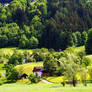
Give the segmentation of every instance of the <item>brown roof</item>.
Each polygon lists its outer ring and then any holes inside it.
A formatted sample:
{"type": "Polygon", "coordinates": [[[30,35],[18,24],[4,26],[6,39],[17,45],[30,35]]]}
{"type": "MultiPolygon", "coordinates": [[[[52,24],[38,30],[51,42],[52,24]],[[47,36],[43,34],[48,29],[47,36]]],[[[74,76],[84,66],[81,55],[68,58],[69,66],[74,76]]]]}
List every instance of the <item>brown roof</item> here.
{"type": "Polygon", "coordinates": [[[39,72],[44,70],[44,67],[34,67],[33,72],[39,72]]]}

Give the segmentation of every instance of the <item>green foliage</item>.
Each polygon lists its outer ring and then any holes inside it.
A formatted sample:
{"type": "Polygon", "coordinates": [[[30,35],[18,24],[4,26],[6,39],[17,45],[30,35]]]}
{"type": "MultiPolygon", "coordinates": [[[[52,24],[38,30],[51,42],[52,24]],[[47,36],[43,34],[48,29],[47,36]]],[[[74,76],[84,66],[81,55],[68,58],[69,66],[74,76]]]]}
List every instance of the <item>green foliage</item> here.
{"type": "Polygon", "coordinates": [[[85,46],[86,50],[87,55],[88,54],[92,54],[92,42],[91,44],[92,40],[92,28],[88,30],[88,38],[85,46]]]}
{"type": "Polygon", "coordinates": [[[28,48],[28,43],[29,41],[25,35],[22,35],[20,40],[19,43],[19,48],[28,48]]]}
{"type": "Polygon", "coordinates": [[[37,38],[33,37],[33,36],[29,39],[24,35],[22,35],[19,43],[19,47],[22,48],[34,49],[38,47],[39,42],[37,38]]]}
{"type": "Polygon", "coordinates": [[[11,46],[12,45],[13,46],[17,46],[18,45],[19,33],[19,26],[15,23],[11,23],[9,24],[5,25],[7,26],[1,27],[0,28],[0,42],[3,44],[0,44],[0,47],[11,46]]]}
{"type": "Polygon", "coordinates": [[[38,76],[32,74],[29,76],[29,80],[32,82],[30,83],[37,83],[41,80],[40,79],[38,76]]]}
{"type": "Polygon", "coordinates": [[[6,35],[0,35],[0,43],[3,43],[1,44],[0,45],[0,47],[6,47],[8,43],[8,39],[6,35]]]}
{"type": "Polygon", "coordinates": [[[85,45],[88,37],[88,35],[86,31],[82,32],[82,36],[81,34],[82,40],[82,45],[85,45]]]}
{"type": "Polygon", "coordinates": [[[35,62],[37,61],[33,58],[28,58],[26,61],[26,63],[35,62]]]}
{"type": "Polygon", "coordinates": [[[76,41],[78,41],[75,33],[72,34],[74,44],[76,47],[78,42],[76,41]]]}
{"type": "Polygon", "coordinates": [[[37,48],[39,43],[38,39],[32,36],[29,40],[29,48],[34,49],[36,49],[37,48]]]}
{"type": "Polygon", "coordinates": [[[85,66],[90,66],[91,62],[90,58],[86,57],[84,57],[82,61],[82,64],[85,66]]]}
{"type": "Polygon", "coordinates": [[[14,67],[13,69],[13,65],[9,64],[6,64],[4,67],[6,71],[6,77],[8,82],[13,82],[17,81],[20,77],[19,73],[14,67]]]}
{"type": "Polygon", "coordinates": [[[58,67],[57,63],[57,59],[56,59],[51,55],[53,54],[49,54],[45,57],[47,58],[45,59],[43,64],[46,69],[46,71],[51,73],[53,70],[53,68],[57,68],[58,67]]]}
{"type": "Polygon", "coordinates": [[[57,76],[61,76],[64,75],[65,68],[63,62],[59,68],[58,66],[57,72],[57,76]]]}
{"type": "Polygon", "coordinates": [[[83,86],[87,86],[87,81],[86,83],[87,75],[87,69],[85,68],[80,68],[79,71],[82,83],[85,85],[83,86]]]}
{"type": "Polygon", "coordinates": [[[61,49],[63,50],[67,48],[67,47],[74,46],[74,45],[77,46],[85,45],[86,39],[87,41],[87,30],[92,27],[92,11],[91,13],[92,6],[92,2],[89,3],[89,2],[82,0],[70,0],[66,1],[62,0],[39,0],[13,0],[8,4],[10,5],[0,5],[0,44],[1,42],[0,47],[13,46],[17,46],[20,48],[34,48],[41,47],[52,48],[56,50],[61,49]],[[35,39],[35,46],[33,43],[33,36],[35,39]],[[85,29],[86,31],[84,31],[85,29]]]}
{"type": "Polygon", "coordinates": [[[71,64],[66,64],[65,70],[64,74],[65,76],[68,80],[72,80],[73,87],[74,86],[76,86],[76,75],[78,71],[78,65],[74,63],[69,63],[71,64]]]}
{"type": "Polygon", "coordinates": [[[81,37],[81,33],[80,32],[76,32],[77,42],[77,46],[81,46],[81,41],[82,41],[81,37]]]}
{"type": "Polygon", "coordinates": [[[92,67],[90,67],[92,66],[88,67],[88,73],[90,76],[91,81],[92,79],[92,67]]]}
{"type": "Polygon", "coordinates": [[[9,59],[8,64],[19,65],[17,64],[22,64],[24,59],[24,55],[15,51],[11,57],[9,59]]]}

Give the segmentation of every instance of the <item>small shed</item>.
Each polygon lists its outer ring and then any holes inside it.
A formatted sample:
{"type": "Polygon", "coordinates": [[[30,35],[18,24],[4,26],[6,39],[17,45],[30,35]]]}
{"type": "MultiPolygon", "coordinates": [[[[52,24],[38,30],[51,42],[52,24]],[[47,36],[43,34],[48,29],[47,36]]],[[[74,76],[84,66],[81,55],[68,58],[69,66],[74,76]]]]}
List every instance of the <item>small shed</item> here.
{"type": "Polygon", "coordinates": [[[26,78],[24,79],[28,78],[28,75],[24,73],[21,74],[21,79],[26,78]]]}

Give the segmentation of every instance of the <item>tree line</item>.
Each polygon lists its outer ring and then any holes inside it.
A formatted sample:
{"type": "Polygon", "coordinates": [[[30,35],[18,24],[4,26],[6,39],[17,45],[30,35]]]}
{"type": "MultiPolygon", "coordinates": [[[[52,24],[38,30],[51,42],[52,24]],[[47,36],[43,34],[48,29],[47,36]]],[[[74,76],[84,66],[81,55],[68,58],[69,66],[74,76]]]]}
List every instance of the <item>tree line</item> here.
{"type": "Polygon", "coordinates": [[[92,10],[92,4],[91,2],[87,2],[87,0],[12,0],[14,1],[10,2],[8,6],[7,6],[0,4],[0,44],[1,42],[0,47],[15,46],[19,47],[20,48],[39,48],[43,47],[50,48],[54,48],[55,50],[62,49],[62,50],[65,49],[70,46],[78,46],[85,45],[85,42],[87,39],[88,30],[92,27],[92,13],[91,8],[92,10]]]}

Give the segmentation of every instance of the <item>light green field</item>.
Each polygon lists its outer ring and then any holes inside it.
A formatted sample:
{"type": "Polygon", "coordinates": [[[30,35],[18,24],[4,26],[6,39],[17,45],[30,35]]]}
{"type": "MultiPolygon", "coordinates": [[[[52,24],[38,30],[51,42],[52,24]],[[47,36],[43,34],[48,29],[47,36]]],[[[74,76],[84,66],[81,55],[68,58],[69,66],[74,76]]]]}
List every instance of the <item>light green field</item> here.
{"type": "Polygon", "coordinates": [[[30,53],[31,55],[32,51],[31,49],[18,49],[17,47],[13,47],[11,48],[0,48],[0,53],[3,55],[12,55],[15,50],[22,53],[26,51],[30,53]]]}
{"type": "Polygon", "coordinates": [[[55,83],[59,83],[63,82],[63,78],[65,77],[61,76],[58,76],[60,77],[53,76],[55,77],[45,77],[43,78],[50,82],[55,83]]]}
{"type": "Polygon", "coordinates": [[[82,85],[78,85],[77,87],[73,87],[69,85],[66,87],[62,87],[62,85],[60,84],[46,84],[41,83],[37,84],[29,84],[31,85],[25,84],[5,84],[1,86],[0,87],[0,92],[92,92],[92,85],[89,85],[86,87],[82,85]]]}
{"type": "Polygon", "coordinates": [[[33,62],[35,63],[30,63],[19,65],[18,64],[15,68],[21,73],[24,73],[29,74],[27,75],[34,73],[32,72],[34,67],[44,66],[43,65],[43,63],[41,62],[33,62]]]}
{"type": "Polygon", "coordinates": [[[74,49],[76,53],[81,51],[85,51],[85,46],[82,46],[78,47],[74,48],[74,49]]]}

